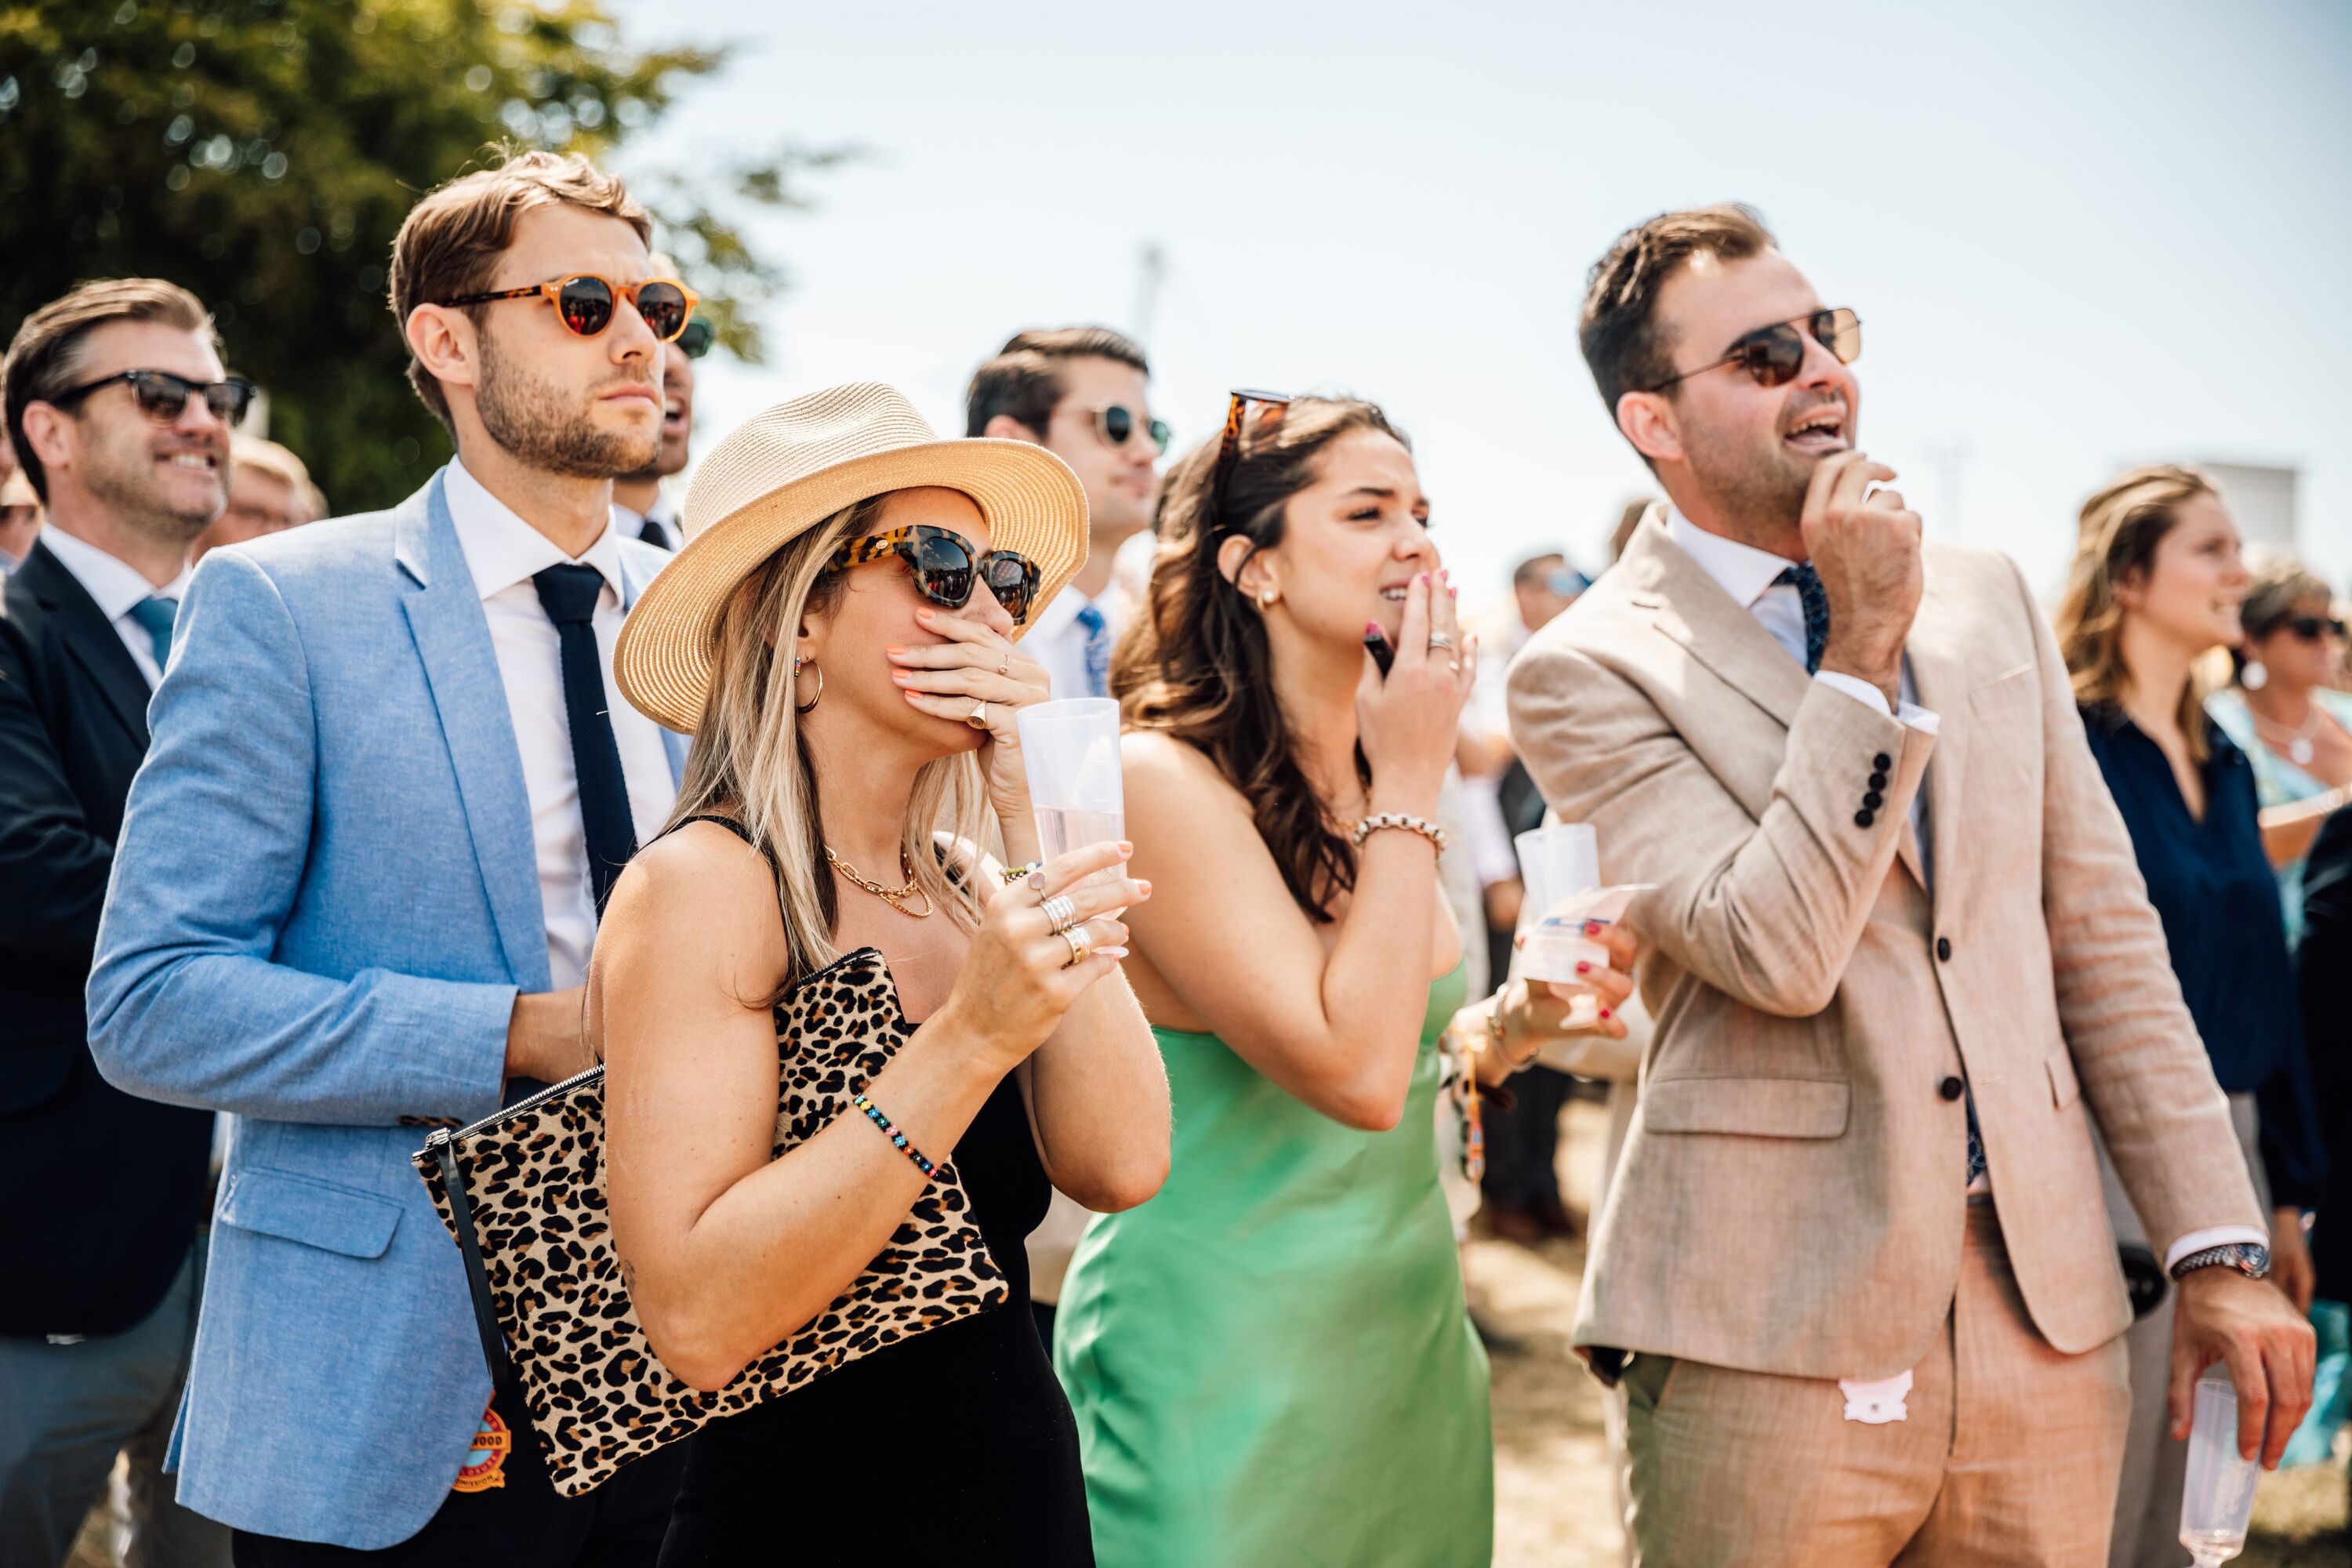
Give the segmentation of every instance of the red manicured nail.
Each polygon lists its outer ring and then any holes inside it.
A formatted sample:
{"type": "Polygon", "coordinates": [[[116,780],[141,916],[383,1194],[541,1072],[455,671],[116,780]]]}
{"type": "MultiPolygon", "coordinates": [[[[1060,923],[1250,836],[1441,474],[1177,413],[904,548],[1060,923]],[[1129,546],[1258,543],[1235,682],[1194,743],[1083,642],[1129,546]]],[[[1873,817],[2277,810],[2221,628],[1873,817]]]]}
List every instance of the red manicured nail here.
{"type": "Polygon", "coordinates": [[[1575,965],[1576,973],[1580,974],[1589,973],[1591,967],[1589,962],[1580,960],[1575,965]]]}
{"type": "Polygon", "coordinates": [[[1584,927],[1584,933],[1588,936],[1597,936],[1601,934],[1602,930],[1601,922],[1595,921],[1587,921],[1584,927]]]}
{"type": "Polygon", "coordinates": [[[1599,1009],[1599,1017],[1605,1020],[1612,1016],[1612,1010],[1605,1006],[1599,1009]]]}
{"type": "Polygon", "coordinates": [[[1370,637],[1377,634],[1381,635],[1381,629],[1377,622],[1367,621],[1366,635],[1370,637]]]}

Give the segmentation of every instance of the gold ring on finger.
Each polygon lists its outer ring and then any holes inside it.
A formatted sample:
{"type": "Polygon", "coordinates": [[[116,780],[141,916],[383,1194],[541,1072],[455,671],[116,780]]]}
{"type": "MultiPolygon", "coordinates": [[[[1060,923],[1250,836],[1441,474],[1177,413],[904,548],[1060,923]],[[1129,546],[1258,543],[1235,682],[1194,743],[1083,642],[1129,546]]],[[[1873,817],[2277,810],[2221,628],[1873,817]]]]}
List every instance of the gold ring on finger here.
{"type": "Polygon", "coordinates": [[[1057,932],[1069,947],[1071,956],[1065,967],[1074,966],[1085,961],[1092,950],[1091,938],[1085,925],[1081,923],[1062,929],[1057,932]]]}
{"type": "Polygon", "coordinates": [[[1006,675],[1009,669],[1012,654],[1009,648],[1004,658],[1001,663],[997,674],[1001,677],[1006,675]]]}
{"type": "Polygon", "coordinates": [[[986,731],[989,727],[987,718],[987,701],[981,701],[975,707],[971,713],[965,718],[964,722],[975,731],[986,731]]]}
{"type": "Polygon", "coordinates": [[[1066,896],[1058,894],[1042,900],[1040,907],[1056,935],[1077,924],[1074,901],[1066,896]]]}

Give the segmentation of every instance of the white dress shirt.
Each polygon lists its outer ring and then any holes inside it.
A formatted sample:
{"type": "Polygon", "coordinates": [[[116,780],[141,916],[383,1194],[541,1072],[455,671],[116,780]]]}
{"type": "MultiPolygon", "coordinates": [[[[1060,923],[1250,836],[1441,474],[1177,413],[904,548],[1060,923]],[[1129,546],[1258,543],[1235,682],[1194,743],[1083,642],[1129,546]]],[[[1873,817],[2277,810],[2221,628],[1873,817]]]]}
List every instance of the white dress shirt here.
{"type": "Polygon", "coordinates": [[[675,503],[666,482],[658,483],[653,506],[642,514],[615,500],[613,510],[615,523],[626,536],[645,539],[645,525],[651,522],[660,530],[660,536],[646,541],[673,552],[682,546],[683,535],[675,503]]]}
{"type": "MultiPolygon", "coordinates": [[[[597,924],[562,674],[559,632],[539,599],[532,579],[536,572],[573,560],[489,492],[454,458],[446,469],[443,491],[469,573],[480,595],[519,749],[530,813],[553,988],[563,989],[584,982],[597,924]]],[[[605,580],[593,620],[637,843],[644,844],[665,824],[677,795],[659,727],[617,695],[612,659],[624,616],[619,542],[609,526],[576,562],[594,567],[605,580]]]]}
{"type": "Polygon", "coordinates": [[[1076,619],[1081,610],[1090,604],[1105,616],[1107,638],[1114,644],[1124,625],[1125,604],[1115,584],[1098,597],[1090,599],[1073,584],[1065,587],[1045,608],[1034,626],[1021,638],[1021,648],[1043,664],[1049,677],[1054,699],[1095,697],[1087,679],[1086,653],[1088,632],[1076,619]]]}
{"type": "Polygon", "coordinates": [[[43,529],[40,540],[82,586],[113,626],[152,689],[161,682],[163,671],[154,656],[152,634],[130,615],[131,608],[152,595],[178,602],[184,595],[191,571],[185,565],[173,583],[158,588],[130,564],[53,524],[43,529]]]}

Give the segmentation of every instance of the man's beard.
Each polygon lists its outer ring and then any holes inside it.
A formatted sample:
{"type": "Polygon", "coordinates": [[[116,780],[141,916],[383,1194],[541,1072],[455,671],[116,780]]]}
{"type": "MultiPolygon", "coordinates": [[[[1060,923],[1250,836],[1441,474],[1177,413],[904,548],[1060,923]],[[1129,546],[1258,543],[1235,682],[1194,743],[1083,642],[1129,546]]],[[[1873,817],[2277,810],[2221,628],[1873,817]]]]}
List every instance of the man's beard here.
{"type": "Polygon", "coordinates": [[[541,470],[591,479],[610,479],[629,475],[658,460],[658,426],[641,437],[597,429],[590,415],[587,397],[581,397],[577,407],[567,407],[567,392],[502,358],[490,333],[479,338],[483,353],[482,379],[476,396],[477,411],[488,434],[508,453],[541,470]]]}
{"type": "Polygon", "coordinates": [[[1775,437],[1771,449],[1741,448],[1715,440],[1713,431],[1686,428],[1683,446],[1693,475],[1720,517],[1753,539],[1775,536],[1801,522],[1815,461],[1792,457],[1775,437]]]}
{"type": "Polygon", "coordinates": [[[148,434],[135,430],[121,433],[126,438],[120,451],[110,442],[97,463],[90,464],[84,481],[92,497],[103,504],[115,521],[135,532],[179,546],[191,545],[226,507],[226,453],[213,452],[219,465],[214,471],[219,482],[217,498],[208,503],[175,503],[163,477],[154,472],[154,454],[148,434]]]}

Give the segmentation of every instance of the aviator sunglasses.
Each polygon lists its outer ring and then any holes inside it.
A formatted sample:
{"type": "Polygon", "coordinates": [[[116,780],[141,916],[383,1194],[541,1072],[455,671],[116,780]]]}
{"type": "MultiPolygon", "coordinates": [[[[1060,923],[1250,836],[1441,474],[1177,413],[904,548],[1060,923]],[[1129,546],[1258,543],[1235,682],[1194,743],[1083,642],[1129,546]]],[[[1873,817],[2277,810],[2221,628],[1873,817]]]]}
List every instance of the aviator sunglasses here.
{"type": "Polygon", "coordinates": [[[632,285],[617,285],[597,275],[580,274],[525,288],[474,293],[441,302],[450,307],[542,297],[554,305],[563,325],[578,337],[593,338],[602,333],[614,320],[617,300],[626,300],[636,310],[655,337],[665,342],[678,340],[690,321],[699,297],[675,279],[656,279],[632,285]]]}
{"type": "Polygon", "coordinates": [[[1165,455],[1171,440],[1170,427],[1162,421],[1155,419],[1139,423],[1137,415],[1123,404],[1112,403],[1090,410],[1097,436],[1112,448],[1124,447],[1140,430],[1148,436],[1159,454],[1165,455]]]}
{"type": "Polygon", "coordinates": [[[1852,309],[1825,309],[1799,318],[1761,327],[1736,340],[1723,358],[1670,377],[1644,390],[1656,394],[1688,378],[1727,365],[1739,364],[1760,387],[1778,387],[1795,378],[1805,358],[1806,342],[1801,325],[1842,363],[1852,363],[1858,358],[1862,346],[1859,318],[1852,309]]]}
{"type": "Polygon", "coordinates": [[[1016,624],[1024,624],[1036,595],[1041,575],[1038,565],[1015,551],[992,551],[975,558],[971,544],[958,533],[933,525],[917,524],[845,542],[829,560],[824,570],[832,574],[895,556],[907,563],[918,590],[931,602],[950,610],[961,610],[969,601],[976,585],[983,582],[1016,624]]]}
{"type": "Polygon", "coordinates": [[[213,416],[224,425],[236,426],[244,420],[257,391],[253,383],[232,375],[220,382],[202,383],[158,370],[142,369],[120,373],[74,387],[47,401],[62,409],[102,388],[118,384],[129,384],[140,411],[155,425],[167,426],[179,420],[191,397],[201,397],[213,416]]]}

